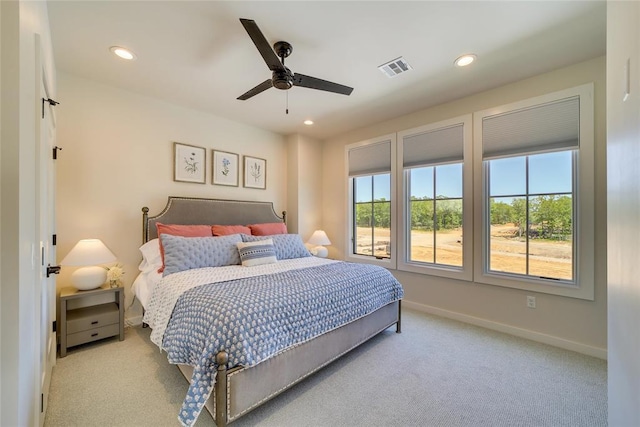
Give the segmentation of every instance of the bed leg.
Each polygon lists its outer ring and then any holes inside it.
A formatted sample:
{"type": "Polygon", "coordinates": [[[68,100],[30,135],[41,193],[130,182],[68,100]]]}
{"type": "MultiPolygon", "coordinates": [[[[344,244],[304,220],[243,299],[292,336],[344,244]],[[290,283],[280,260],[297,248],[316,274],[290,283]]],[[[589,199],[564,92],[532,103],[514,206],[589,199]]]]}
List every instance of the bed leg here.
{"type": "Polygon", "coordinates": [[[216,413],[216,425],[219,427],[223,427],[227,425],[228,416],[227,411],[227,371],[228,355],[226,351],[221,351],[216,354],[217,373],[215,385],[216,413]]]}
{"type": "Polygon", "coordinates": [[[398,301],[398,320],[396,324],[396,333],[401,333],[401,301],[398,301]]]}

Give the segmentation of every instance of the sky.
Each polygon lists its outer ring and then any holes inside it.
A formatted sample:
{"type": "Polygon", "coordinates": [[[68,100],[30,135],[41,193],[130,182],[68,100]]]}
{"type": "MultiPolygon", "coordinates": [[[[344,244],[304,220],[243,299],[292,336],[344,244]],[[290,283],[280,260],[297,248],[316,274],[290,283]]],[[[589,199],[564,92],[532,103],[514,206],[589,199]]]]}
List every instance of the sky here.
{"type": "MultiPolygon", "coordinates": [[[[572,189],[571,151],[538,154],[529,156],[529,194],[571,193],[572,189]]],[[[526,169],[525,156],[490,160],[490,195],[494,197],[499,196],[514,196],[526,194],[526,169]]],[[[451,164],[435,166],[435,178],[436,184],[435,195],[451,198],[462,198],[462,164],[451,164]]],[[[411,195],[417,197],[434,197],[434,167],[411,168],[411,195]]],[[[390,200],[390,174],[381,174],[373,176],[374,199],[381,199],[390,200]]],[[[371,178],[367,177],[356,178],[357,202],[366,202],[371,200],[371,178]]]]}
{"type": "MultiPolygon", "coordinates": [[[[529,156],[529,194],[570,193],[572,189],[572,171],[571,167],[572,151],[539,154],[529,156]]],[[[499,159],[490,161],[490,196],[499,196],[522,195],[526,194],[526,170],[524,157],[499,159]]]]}

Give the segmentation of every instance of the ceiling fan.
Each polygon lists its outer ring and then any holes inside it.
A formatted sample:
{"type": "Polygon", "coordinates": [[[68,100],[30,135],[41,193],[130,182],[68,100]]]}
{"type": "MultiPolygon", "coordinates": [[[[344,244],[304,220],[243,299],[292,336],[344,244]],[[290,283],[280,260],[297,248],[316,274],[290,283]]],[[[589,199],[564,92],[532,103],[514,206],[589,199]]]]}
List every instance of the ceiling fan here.
{"type": "Polygon", "coordinates": [[[269,68],[272,72],[272,78],[266,80],[248,91],[237,98],[239,100],[246,100],[272,87],[283,90],[287,90],[294,86],[298,86],[341,94],[350,95],[353,90],[353,88],[317,78],[293,72],[284,65],[285,59],[291,54],[293,49],[290,43],[283,41],[279,41],[275,43],[272,49],[261,31],[254,20],[246,19],[239,19],[257,48],[269,68]]]}

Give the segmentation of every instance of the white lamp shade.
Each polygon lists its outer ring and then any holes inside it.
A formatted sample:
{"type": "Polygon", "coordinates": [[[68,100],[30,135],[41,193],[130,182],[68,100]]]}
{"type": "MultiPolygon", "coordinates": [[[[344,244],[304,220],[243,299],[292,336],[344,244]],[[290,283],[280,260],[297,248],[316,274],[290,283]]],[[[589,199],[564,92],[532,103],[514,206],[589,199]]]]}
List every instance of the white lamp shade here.
{"type": "Polygon", "coordinates": [[[83,239],[78,242],[61,262],[61,265],[66,266],[93,266],[99,264],[111,263],[116,261],[116,257],[104,244],[100,239],[83,239]]]}
{"type": "Polygon", "coordinates": [[[327,245],[331,245],[331,242],[328,237],[326,233],[322,230],[316,230],[312,235],[308,241],[309,244],[317,246],[327,245]]]}
{"type": "Polygon", "coordinates": [[[332,245],[326,233],[322,230],[316,230],[312,235],[308,241],[307,244],[311,246],[310,251],[314,256],[324,258],[328,256],[328,250],[322,245],[332,245]]]}
{"type": "Polygon", "coordinates": [[[107,276],[106,269],[96,265],[114,262],[116,261],[116,257],[104,244],[100,239],[83,239],[78,242],[61,262],[62,266],[77,266],[82,267],[73,272],[71,276],[71,284],[76,288],[80,290],[88,290],[98,288],[106,282],[107,276]]]}

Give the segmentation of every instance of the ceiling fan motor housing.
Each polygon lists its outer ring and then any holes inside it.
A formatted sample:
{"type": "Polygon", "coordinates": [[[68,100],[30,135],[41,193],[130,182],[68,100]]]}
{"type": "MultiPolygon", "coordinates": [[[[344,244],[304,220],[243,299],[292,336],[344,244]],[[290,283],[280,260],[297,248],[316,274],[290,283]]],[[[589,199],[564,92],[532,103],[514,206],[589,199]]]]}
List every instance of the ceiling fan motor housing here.
{"type": "Polygon", "coordinates": [[[285,67],[285,70],[277,70],[273,71],[273,75],[272,79],[273,85],[276,89],[287,90],[293,87],[293,76],[290,70],[285,67]]]}

